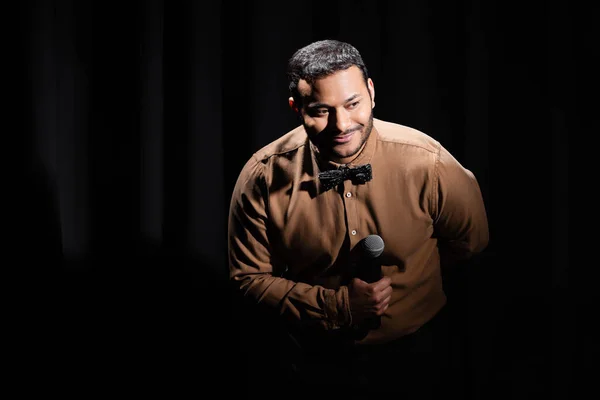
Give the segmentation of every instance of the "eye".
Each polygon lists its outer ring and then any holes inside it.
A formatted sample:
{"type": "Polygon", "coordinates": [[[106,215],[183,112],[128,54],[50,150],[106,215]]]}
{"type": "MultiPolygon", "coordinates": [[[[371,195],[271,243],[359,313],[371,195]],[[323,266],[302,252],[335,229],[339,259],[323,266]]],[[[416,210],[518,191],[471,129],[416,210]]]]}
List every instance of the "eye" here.
{"type": "Polygon", "coordinates": [[[324,108],[322,109],[310,109],[308,113],[309,115],[314,117],[323,116],[328,114],[328,110],[324,108]]]}
{"type": "Polygon", "coordinates": [[[360,102],[361,101],[355,101],[357,102],[352,102],[354,103],[349,104],[348,108],[351,109],[353,109],[357,107],[360,102]]]}

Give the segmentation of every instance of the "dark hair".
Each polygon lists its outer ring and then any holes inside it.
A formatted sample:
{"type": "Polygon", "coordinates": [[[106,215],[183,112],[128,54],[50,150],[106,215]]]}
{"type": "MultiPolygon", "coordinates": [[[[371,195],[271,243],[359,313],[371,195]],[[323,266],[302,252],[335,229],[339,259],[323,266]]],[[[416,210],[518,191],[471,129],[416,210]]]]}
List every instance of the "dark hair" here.
{"type": "Polygon", "coordinates": [[[366,85],[368,81],[368,72],[364,62],[358,50],[353,45],[335,40],[320,40],[312,43],[296,51],[288,62],[287,74],[289,82],[289,90],[291,95],[298,104],[300,104],[300,96],[298,90],[298,83],[300,79],[306,80],[311,85],[315,80],[332,74],[338,71],[347,69],[352,66],[357,66],[362,72],[365,83],[366,85]]]}

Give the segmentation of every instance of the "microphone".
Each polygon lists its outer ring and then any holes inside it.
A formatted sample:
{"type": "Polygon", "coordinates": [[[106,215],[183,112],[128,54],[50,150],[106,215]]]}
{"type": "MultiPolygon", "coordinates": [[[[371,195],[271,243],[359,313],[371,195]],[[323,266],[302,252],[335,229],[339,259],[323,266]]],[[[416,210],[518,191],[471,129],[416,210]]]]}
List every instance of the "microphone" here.
{"type": "Polygon", "coordinates": [[[381,265],[379,257],[383,252],[385,246],[383,239],[378,235],[372,234],[367,236],[359,242],[359,266],[358,274],[361,279],[368,283],[372,283],[382,278],[381,265]]]}
{"type": "MultiPolygon", "coordinates": [[[[383,276],[381,269],[381,262],[379,257],[383,252],[385,246],[383,239],[378,235],[372,234],[367,236],[359,242],[359,254],[358,277],[368,283],[372,283],[380,280],[383,276]]],[[[367,330],[380,328],[381,320],[381,316],[375,316],[364,321],[364,326],[367,330]]]]}

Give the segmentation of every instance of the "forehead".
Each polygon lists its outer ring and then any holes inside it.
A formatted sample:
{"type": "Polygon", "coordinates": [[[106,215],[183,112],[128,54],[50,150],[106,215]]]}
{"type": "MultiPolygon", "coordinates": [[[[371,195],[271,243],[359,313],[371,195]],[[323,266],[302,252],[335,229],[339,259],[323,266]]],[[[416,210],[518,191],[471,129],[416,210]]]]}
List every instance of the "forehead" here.
{"type": "Polygon", "coordinates": [[[342,102],[350,96],[357,93],[362,93],[367,90],[361,70],[357,66],[353,66],[345,70],[338,71],[333,74],[314,81],[312,85],[304,80],[300,80],[298,84],[298,91],[305,101],[316,101],[325,102],[332,105],[342,102]]]}

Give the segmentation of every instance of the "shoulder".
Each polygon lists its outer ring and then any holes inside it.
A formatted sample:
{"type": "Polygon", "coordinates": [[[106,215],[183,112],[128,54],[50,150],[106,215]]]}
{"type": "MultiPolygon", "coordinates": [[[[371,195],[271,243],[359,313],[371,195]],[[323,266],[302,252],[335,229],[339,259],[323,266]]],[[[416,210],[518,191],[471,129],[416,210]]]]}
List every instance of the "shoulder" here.
{"type": "Polygon", "coordinates": [[[305,131],[303,126],[298,126],[260,149],[253,154],[253,158],[258,162],[264,163],[274,156],[286,154],[297,151],[298,149],[302,148],[308,144],[306,131],[305,131]]]}
{"type": "Polygon", "coordinates": [[[266,170],[272,167],[273,163],[270,162],[274,159],[278,160],[287,159],[294,159],[296,154],[308,145],[307,134],[302,126],[298,126],[253,153],[246,161],[240,173],[237,181],[237,185],[252,185],[257,180],[265,179],[266,170]]]}
{"type": "Polygon", "coordinates": [[[428,153],[437,154],[440,152],[441,146],[440,142],[425,133],[414,128],[396,123],[375,119],[374,120],[374,126],[377,130],[378,134],[378,139],[380,142],[388,144],[394,147],[410,148],[417,151],[421,150],[428,153]]]}

